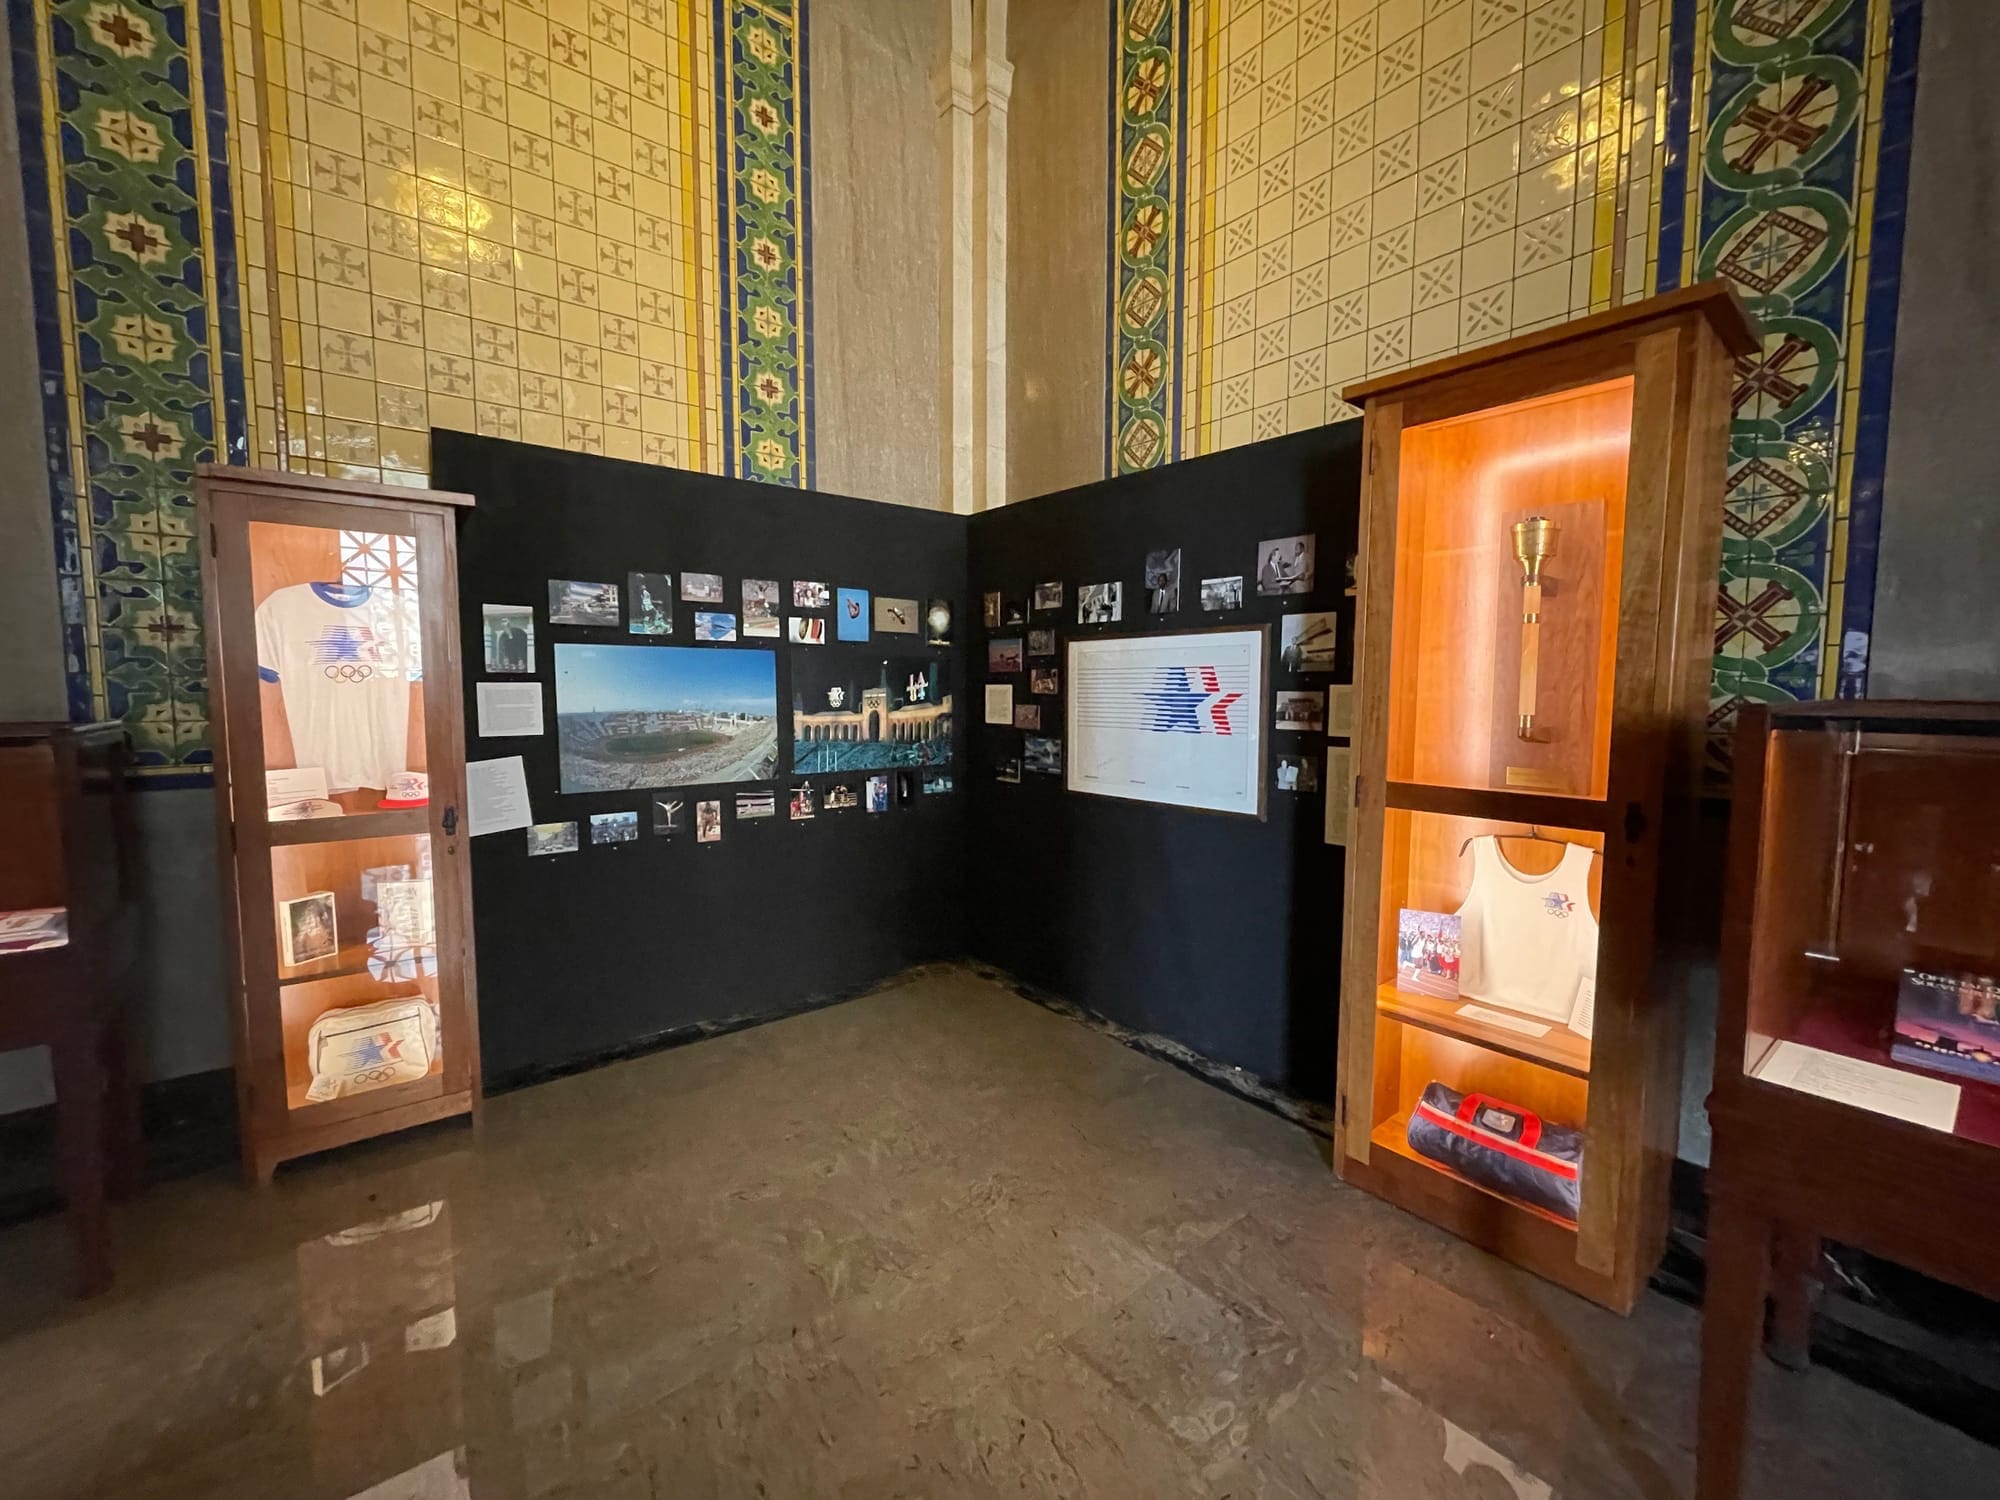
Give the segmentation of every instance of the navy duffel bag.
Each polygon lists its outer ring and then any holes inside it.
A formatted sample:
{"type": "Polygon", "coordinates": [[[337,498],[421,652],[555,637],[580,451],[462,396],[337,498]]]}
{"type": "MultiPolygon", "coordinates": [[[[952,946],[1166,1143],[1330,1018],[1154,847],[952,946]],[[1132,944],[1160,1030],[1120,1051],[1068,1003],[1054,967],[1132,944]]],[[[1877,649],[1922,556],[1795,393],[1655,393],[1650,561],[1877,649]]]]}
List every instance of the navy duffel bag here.
{"type": "Polygon", "coordinates": [[[1413,1150],[1489,1190],[1545,1210],[1573,1223],[1578,1219],[1585,1136],[1581,1130],[1546,1124],[1538,1115],[1484,1093],[1459,1094],[1439,1082],[1428,1083],[1410,1116],[1406,1136],[1413,1150]]]}

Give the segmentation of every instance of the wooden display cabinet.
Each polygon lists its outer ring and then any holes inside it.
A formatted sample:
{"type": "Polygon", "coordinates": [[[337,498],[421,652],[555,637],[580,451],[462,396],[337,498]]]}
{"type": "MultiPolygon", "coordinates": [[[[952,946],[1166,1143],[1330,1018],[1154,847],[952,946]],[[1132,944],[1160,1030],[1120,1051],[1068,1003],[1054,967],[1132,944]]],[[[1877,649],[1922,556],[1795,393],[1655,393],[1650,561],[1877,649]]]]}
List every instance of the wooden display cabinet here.
{"type": "Polygon", "coordinates": [[[465,804],[453,508],[473,503],[468,495],[206,465],[196,486],[205,592],[221,861],[243,1156],[247,1174],[267,1182],[281,1161],[477,1108],[480,1084],[465,804]]]}
{"type": "Polygon", "coordinates": [[[1738,1492],[1748,1396],[1767,1292],[1775,1296],[1777,1341],[1802,1355],[1809,1339],[1809,1278],[1823,1236],[1996,1298],[2000,1289],[2000,1015],[2000,705],[1873,701],[1747,707],[1739,716],[1715,1070],[1698,1482],[1698,1500],[1733,1500],[1738,1492]]]}
{"type": "Polygon", "coordinates": [[[1681,1060],[1677,1006],[1650,986],[1661,805],[1670,783],[1692,793],[1707,699],[1732,362],[1758,343],[1733,293],[1708,284],[1348,388],[1344,398],[1365,408],[1354,819],[1348,858],[1336,1163],[1341,1176],[1607,1306],[1628,1311],[1664,1248],[1681,1060]],[[1484,1166],[1499,1158],[1567,1188],[1538,1203],[1493,1184],[1484,1166]],[[1427,1142],[1476,1143],[1478,1181],[1418,1150],[1409,1126],[1414,1112],[1427,1142]],[[1399,953],[1404,910],[1448,919],[1399,953]],[[1582,1165],[1552,1160],[1566,1131],[1583,1133],[1582,1165]],[[1420,1106],[1427,1084],[1478,1100],[1420,1106]]]}

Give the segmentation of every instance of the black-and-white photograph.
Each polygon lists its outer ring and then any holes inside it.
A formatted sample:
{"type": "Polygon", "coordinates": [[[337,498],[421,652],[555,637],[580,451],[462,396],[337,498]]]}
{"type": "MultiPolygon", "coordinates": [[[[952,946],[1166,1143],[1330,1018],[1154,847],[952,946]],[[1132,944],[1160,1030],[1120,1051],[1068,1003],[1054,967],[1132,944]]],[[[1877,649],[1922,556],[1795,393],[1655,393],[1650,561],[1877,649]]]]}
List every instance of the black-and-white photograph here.
{"type": "Polygon", "coordinates": [[[1180,608],[1181,566],[1181,552],[1179,548],[1153,550],[1147,553],[1144,566],[1144,584],[1148,591],[1148,609],[1151,614],[1176,613],[1180,608]]]}
{"type": "Polygon", "coordinates": [[[1007,598],[1003,605],[1003,625],[1008,628],[1025,626],[1027,613],[1025,604],[1020,598],[1007,598]]]}
{"type": "Polygon", "coordinates": [[[735,817],[739,820],[769,818],[775,815],[775,793],[770,791],[737,793],[735,799],[735,817]]]}
{"type": "Polygon", "coordinates": [[[1263,596],[1305,595],[1313,591],[1315,575],[1315,536],[1304,535],[1263,541],[1258,545],[1257,592],[1263,596]]]}
{"type": "Polygon", "coordinates": [[[1275,777],[1276,790],[1295,792],[1313,792],[1319,789],[1319,770],[1316,758],[1309,756],[1288,756],[1278,757],[1275,777]]]}
{"type": "Polygon", "coordinates": [[[1013,728],[1025,730],[1038,730],[1042,727],[1041,720],[1041,706],[1037,704],[1016,704],[1013,711],[1013,728]]]}
{"type": "Polygon", "coordinates": [[[534,613],[530,606],[483,604],[482,618],[485,670],[490,673],[531,673],[535,670],[534,651],[534,613]]]}
{"type": "Polygon", "coordinates": [[[616,628],[620,623],[620,601],[618,584],[552,579],[548,581],[549,608],[548,615],[550,624],[607,627],[616,628]]]}
{"type": "Polygon", "coordinates": [[[1324,731],[1324,712],[1325,698],[1323,693],[1283,690],[1275,694],[1275,730],[1319,733],[1324,731]]]}
{"type": "Polygon", "coordinates": [[[653,816],[653,830],[656,836],[672,838],[682,835],[688,827],[688,801],[683,795],[661,793],[655,794],[652,800],[653,816]]]}
{"type": "Polygon", "coordinates": [[[1331,672],[1335,667],[1338,616],[1333,611],[1285,615],[1280,621],[1280,665],[1282,670],[1293,673],[1331,672]]]}
{"type": "Polygon", "coordinates": [[[1045,774],[1060,774],[1062,770],[1062,740],[1030,734],[1024,736],[1024,749],[1023,764],[1027,772],[1045,774]]]}
{"type": "Polygon", "coordinates": [[[1098,625],[1119,622],[1122,618],[1122,582],[1081,585],[1078,596],[1078,623],[1084,625],[1098,625]]]}
{"type": "Polygon", "coordinates": [[[1019,757],[1008,757],[1000,760],[996,766],[995,780],[1003,783],[1018,784],[1021,780],[1021,761],[1019,757]]]}
{"type": "Polygon", "coordinates": [[[1243,607],[1243,575],[1203,579],[1200,585],[1200,602],[1202,610],[1210,612],[1237,610],[1243,607]]]}
{"type": "Polygon", "coordinates": [[[639,834],[637,811],[621,811],[590,815],[591,840],[592,844],[607,844],[635,842],[639,834]]]}
{"type": "Polygon", "coordinates": [[[723,602],[725,595],[723,579],[718,574],[683,572],[681,582],[681,597],[683,601],[706,604],[717,604],[723,602]]]}
{"type": "Polygon", "coordinates": [[[579,848],[578,826],[574,821],[534,824],[526,830],[527,853],[532,857],[577,852],[579,848]]]}
{"type": "Polygon", "coordinates": [[[1064,584],[1060,581],[1038,583],[1034,588],[1032,596],[1032,608],[1037,612],[1061,611],[1064,603],[1064,584]]]}
{"type": "Polygon", "coordinates": [[[628,594],[630,613],[628,633],[646,635],[672,635],[672,581],[668,574],[632,572],[628,574],[628,594]]]}
{"type": "Polygon", "coordinates": [[[1056,655],[1057,647],[1056,631],[1044,627],[1028,630],[1026,638],[1026,654],[1031,657],[1044,657],[1056,655]]]}

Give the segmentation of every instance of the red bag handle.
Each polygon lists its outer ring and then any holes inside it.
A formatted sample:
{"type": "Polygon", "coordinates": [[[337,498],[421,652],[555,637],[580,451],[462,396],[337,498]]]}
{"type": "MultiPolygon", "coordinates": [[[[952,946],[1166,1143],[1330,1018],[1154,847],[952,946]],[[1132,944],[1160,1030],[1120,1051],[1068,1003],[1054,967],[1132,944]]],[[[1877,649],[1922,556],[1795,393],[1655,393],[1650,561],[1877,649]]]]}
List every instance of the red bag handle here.
{"type": "Polygon", "coordinates": [[[1520,1117],[1523,1123],[1520,1145],[1532,1149],[1538,1145],[1543,1128],[1540,1116],[1501,1099],[1481,1093],[1468,1093],[1463,1099],[1456,1115],[1461,1122],[1470,1124],[1480,1109],[1489,1105],[1520,1117]]]}

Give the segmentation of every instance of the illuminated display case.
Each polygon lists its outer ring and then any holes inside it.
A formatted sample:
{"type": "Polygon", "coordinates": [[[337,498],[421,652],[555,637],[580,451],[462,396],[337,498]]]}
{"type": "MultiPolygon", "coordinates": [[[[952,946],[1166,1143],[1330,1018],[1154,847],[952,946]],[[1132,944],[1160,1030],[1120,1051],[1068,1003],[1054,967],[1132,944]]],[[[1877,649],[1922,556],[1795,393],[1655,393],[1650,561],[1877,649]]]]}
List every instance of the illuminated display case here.
{"type": "Polygon", "coordinates": [[[229,941],[238,1092],[246,1173],[267,1182],[280,1161],[476,1108],[479,1086],[457,635],[453,510],[470,496],[208,465],[198,481],[223,885],[229,941]]]}
{"type": "Polygon", "coordinates": [[[1679,1015],[1650,985],[1659,824],[1669,783],[1691,792],[1707,698],[1732,359],[1756,347],[1748,318],[1728,290],[1704,285],[1364,384],[1343,393],[1366,410],[1353,833],[1348,856],[1336,1164],[1342,1176],[1606,1305],[1628,1310],[1664,1247],[1667,1181],[1678,1109],[1679,1015]]]}
{"type": "Polygon", "coordinates": [[[2000,1031],[2000,704],[1861,701],[1746,707],[1739,716],[1714,1086],[1698,1494],[1702,1500],[1732,1500],[1738,1492],[1750,1380],[1771,1294],[1773,1352],[1796,1366],[1810,1349],[1811,1291],[1823,1236],[1995,1299],[2000,1294],[2000,1031]]]}

